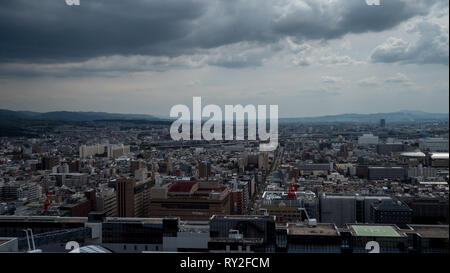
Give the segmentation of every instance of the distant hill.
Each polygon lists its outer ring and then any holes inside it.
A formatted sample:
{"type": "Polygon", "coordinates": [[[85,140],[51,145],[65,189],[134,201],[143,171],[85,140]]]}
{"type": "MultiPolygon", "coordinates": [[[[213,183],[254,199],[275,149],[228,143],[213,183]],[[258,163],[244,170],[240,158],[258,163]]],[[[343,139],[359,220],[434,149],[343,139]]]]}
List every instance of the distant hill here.
{"type": "MultiPolygon", "coordinates": [[[[303,122],[307,123],[344,122],[363,122],[368,123],[379,122],[380,119],[386,119],[387,122],[411,122],[422,121],[445,120],[449,120],[449,114],[437,113],[430,113],[419,111],[401,110],[403,111],[388,113],[360,114],[348,113],[350,114],[331,115],[314,117],[292,118],[280,118],[279,122],[303,122]]],[[[152,115],[138,114],[125,114],[98,112],[82,112],[60,111],[41,113],[26,111],[18,111],[4,110],[0,109],[0,119],[26,119],[39,120],[62,121],[84,121],[107,120],[150,120],[154,121],[161,120],[174,120],[174,119],[158,117],[152,115]]]]}
{"type": "Polygon", "coordinates": [[[384,119],[388,122],[414,122],[421,121],[444,120],[449,120],[449,114],[439,113],[430,113],[419,111],[401,110],[403,111],[388,113],[360,114],[349,114],[331,115],[315,117],[295,118],[280,118],[280,122],[346,122],[362,122],[369,123],[378,122],[382,119],[384,119]]]}
{"type": "Polygon", "coordinates": [[[137,114],[120,114],[116,113],[94,112],[82,112],[60,111],[49,112],[45,113],[41,113],[26,111],[18,111],[4,110],[0,109],[0,119],[29,119],[42,120],[65,121],[83,121],[106,120],[160,120],[160,118],[151,115],[137,114]]]}

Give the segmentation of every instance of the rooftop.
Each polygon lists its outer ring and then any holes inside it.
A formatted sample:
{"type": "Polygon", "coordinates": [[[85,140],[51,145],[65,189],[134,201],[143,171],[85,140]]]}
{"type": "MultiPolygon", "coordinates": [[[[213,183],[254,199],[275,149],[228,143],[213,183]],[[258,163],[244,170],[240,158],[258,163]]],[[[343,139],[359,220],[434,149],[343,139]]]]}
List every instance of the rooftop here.
{"type": "Polygon", "coordinates": [[[400,156],[409,157],[425,157],[426,155],[422,152],[405,152],[400,154],[402,155],[400,156]]]}
{"type": "Polygon", "coordinates": [[[168,192],[190,192],[192,188],[197,182],[193,181],[178,181],[174,183],[168,188],[168,192]]]}
{"type": "Polygon", "coordinates": [[[449,160],[449,153],[432,153],[431,156],[432,159],[439,160],[449,160]]]}
{"type": "Polygon", "coordinates": [[[447,225],[440,225],[436,226],[426,225],[410,225],[411,228],[418,233],[423,237],[430,238],[449,238],[449,226],[447,225]]]}
{"type": "Polygon", "coordinates": [[[311,227],[307,225],[289,224],[288,227],[288,234],[293,235],[317,235],[334,236],[338,236],[339,234],[334,224],[320,224],[320,223],[315,226],[311,227]]]}
{"type": "Polygon", "coordinates": [[[401,237],[401,235],[395,230],[393,226],[385,225],[351,225],[351,230],[352,228],[356,236],[371,237],[401,237]]]}

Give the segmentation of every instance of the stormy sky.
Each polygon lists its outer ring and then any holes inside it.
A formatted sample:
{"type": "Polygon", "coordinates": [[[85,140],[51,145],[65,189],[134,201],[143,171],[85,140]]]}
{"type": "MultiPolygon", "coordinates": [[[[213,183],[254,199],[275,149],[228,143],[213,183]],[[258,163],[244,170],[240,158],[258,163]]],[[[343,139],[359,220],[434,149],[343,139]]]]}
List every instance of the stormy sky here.
{"type": "Polygon", "coordinates": [[[416,110],[447,113],[449,108],[449,15],[448,0],[381,0],[381,6],[369,6],[362,0],[93,0],[80,0],[80,6],[67,6],[64,0],[0,0],[0,108],[14,110],[51,111],[60,110],[155,114],[161,116],[168,116],[171,106],[181,103],[191,105],[193,96],[201,96],[204,104],[279,104],[279,117],[299,117],[346,113],[371,113],[404,110],[416,110]]]}

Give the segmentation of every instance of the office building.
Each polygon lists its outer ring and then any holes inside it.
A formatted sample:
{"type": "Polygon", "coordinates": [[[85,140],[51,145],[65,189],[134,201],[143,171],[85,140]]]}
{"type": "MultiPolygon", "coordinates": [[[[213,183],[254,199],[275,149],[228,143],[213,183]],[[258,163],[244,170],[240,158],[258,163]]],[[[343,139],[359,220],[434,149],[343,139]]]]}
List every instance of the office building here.
{"type": "Polygon", "coordinates": [[[438,152],[449,152],[449,140],[444,138],[424,138],[426,139],[421,139],[419,142],[419,147],[421,151],[438,152]]]}
{"type": "Polygon", "coordinates": [[[377,145],[379,142],[379,137],[372,134],[363,134],[363,136],[360,136],[358,139],[358,143],[360,146],[377,145]]]}
{"type": "Polygon", "coordinates": [[[413,211],[406,205],[400,201],[388,200],[382,200],[371,204],[371,219],[373,219],[373,222],[379,224],[394,224],[400,227],[406,227],[407,224],[411,224],[412,222],[413,211]]]}
{"type": "Polygon", "coordinates": [[[229,215],[231,206],[229,192],[228,188],[219,186],[217,182],[201,181],[176,181],[168,185],[154,186],[151,191],[151,198],[150,215],[153,217],[178,216],[183,220],[207,220],[213,215],[229,215]]]}

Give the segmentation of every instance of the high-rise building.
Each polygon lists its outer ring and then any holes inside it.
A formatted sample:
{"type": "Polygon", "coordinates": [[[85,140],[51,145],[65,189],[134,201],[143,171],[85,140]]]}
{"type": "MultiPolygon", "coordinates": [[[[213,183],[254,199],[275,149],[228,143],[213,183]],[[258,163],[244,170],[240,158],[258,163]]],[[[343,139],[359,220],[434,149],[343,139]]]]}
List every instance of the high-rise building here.
{"type": "Polygon", "coordinates": [[[108,189],[97,193],[97,202],[96,200],[97,205],[96,210],[105,213],[105,216],[110,217],[116,217],[117,215],[117,205],[116,194],[113,189],[108,189]]]}
{"type": "Polygon", "coordinates": [[[204,178],[208,179],[211,175],[211,162],[207,161],[201,161],[203,162],[199,162],[198,166],[199,170],[199,178],[204,178]]]}
{"type": "Polygon", "coordinates": [[[150,202],[151,186],[150,182],[139,182],[137,183],[135,179],[123,178],[117,180],[116,187],[116,195],[117,211],[118,217],[149,217],[150,202]]]}
{"type": "Polygon", "coordinates": [[[134,196],[134,188],[137,182],[133,179],[118,179],[116,183],[116,193],[117,213],[118,217],[135,217],[134,196]]]}
{"type": "Polygon", "coordinates": [[[384,119],[380,119],[380,126],[381,128],[385,128],[386,124],[386,120],[384,119]]]}

